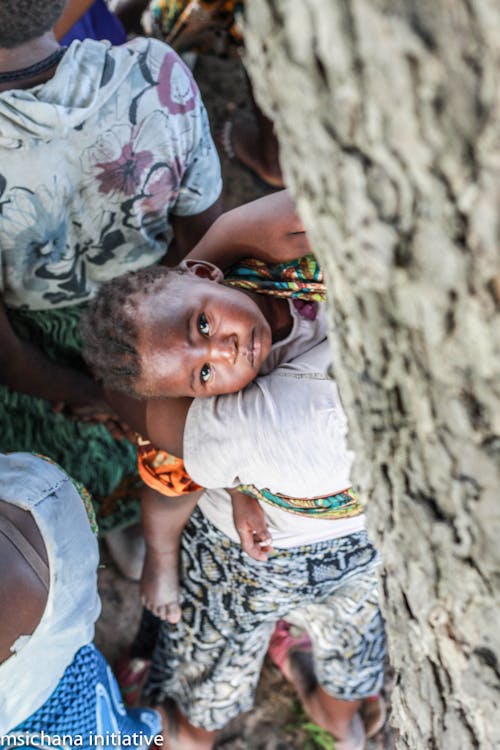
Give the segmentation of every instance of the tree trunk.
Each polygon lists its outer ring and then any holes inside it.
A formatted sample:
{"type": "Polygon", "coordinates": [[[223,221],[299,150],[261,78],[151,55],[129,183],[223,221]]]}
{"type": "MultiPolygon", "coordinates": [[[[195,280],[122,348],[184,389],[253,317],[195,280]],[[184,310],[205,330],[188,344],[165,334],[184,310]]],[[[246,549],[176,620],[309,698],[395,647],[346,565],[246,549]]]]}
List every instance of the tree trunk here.
{"type": "Polygon", "coordinates": [[[369,529],[383,556],[382,605],[387,625],[391,660],[398,676],[393,698],[393,722],[399,730],[398,748],[439,750],[500,749],[500,628],[499,624],[500,534],[500,324],[499,214],[500,198],[500,6],[497,0],[249,0],[246,4],[246,62],[259,103],[275,122],[284,173],[325,271],[330,292],[332,367],[349,419],[351,444],[357,455],[353,481],[367,503],[369,529]]]}

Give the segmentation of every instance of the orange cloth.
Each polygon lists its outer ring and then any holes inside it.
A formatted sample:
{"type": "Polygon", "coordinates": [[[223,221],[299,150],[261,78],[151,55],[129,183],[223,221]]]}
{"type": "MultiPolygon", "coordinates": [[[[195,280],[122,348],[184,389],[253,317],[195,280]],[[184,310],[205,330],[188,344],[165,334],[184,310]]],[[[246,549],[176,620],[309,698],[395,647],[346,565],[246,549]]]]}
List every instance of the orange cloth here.
{"type": "Polygon", "coordinates": [[[188,474],[181,459],[166,452],[155,448],[150,441],[138,436],[138,472],[144,483],[161,494],[171,497],[175,497],[202,489],[199,485],[194,482],[188,474]]]}

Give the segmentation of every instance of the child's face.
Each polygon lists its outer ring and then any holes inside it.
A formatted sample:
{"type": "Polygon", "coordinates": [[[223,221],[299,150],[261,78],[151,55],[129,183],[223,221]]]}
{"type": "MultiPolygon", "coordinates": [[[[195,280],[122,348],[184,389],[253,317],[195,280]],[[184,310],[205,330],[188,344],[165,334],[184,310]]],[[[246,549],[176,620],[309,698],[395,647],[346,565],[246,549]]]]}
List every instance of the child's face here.
{"type": "Polygon", "coordinates": [[[142,371],[140,380],[135,384],[136,392],[148,396],[180,396],[205,397],[239,391],[255,378],[261,365],[269,354],[272,338],[271,328],[260,307],[249,295],[211,280],[188,273],[169,283],[164,290],[145,297],[140,302],[136,322],[140,331],[138,347],[142,371]]]}

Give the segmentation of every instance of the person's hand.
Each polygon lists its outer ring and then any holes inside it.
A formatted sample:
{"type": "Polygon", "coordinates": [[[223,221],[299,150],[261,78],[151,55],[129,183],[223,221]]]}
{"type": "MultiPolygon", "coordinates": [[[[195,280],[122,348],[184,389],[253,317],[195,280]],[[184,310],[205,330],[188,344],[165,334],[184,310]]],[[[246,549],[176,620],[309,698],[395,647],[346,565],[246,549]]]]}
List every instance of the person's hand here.
{"type": "Polygon", "coordinates": [[[179,600],[179,575],[178,571],[179,559],[179,547],[159,553],[147,546],[140,586],[141,603],[156,616],[173,624],[177,623],[181,618],[181,610],[179,600]]]}
{"type": "Polygon", "coordinates": [[[236,490],[230,490],[233,509],[233,518],[244,551],[255,560],[264,562],[268,560],[268,555],[272,550],[272,538],[266,523],[264,512],[257,500],[236,490]]]}

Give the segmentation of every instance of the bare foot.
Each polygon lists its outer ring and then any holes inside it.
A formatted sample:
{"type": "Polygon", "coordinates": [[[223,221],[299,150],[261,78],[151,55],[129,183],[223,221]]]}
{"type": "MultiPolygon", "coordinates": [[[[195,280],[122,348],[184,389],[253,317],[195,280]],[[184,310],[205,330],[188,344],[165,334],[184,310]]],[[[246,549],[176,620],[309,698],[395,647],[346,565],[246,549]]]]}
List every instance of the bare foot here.
{"type": "Polygon", "coordinates": [[[210,732],[192,725],[180,712],[172,702],[166,701],[164,705],[159,705],[155,707],[162,717],[163,733],[163,737],[168,741],[164,750],[212,750],[216,736],[216,732],[210,732]]]}
{"type": "Polygon", "coordinates": [[[163,551],[159,553],[147,548],[141,580],[140,590],[142,604],[160,619],[165,620],[173,624],[177,623],[181,617],[181,610],[179,602],[179,575],[178,571],[179,557],[178,549],[163,551]]]}
{"type": "Polygon", "coordinates": [[[327,694],[320,686],[315,675],[312,654],[312,645],[305,632],[300,638],[292,636],[289,623],[281,619],[277,624],[271,640],[268,652],[270,657],[285,677],[296,689],[306,712],[314,722],[331,733],[335,740],[335,750],[363,750],[366,738],[364,726],[358,711],[362,701],[344,701],[327,694]]]}
{"type": "Polygon", "coordinates": [[[363,700],[359,711],[365,730],[367,738],[372,738],[381,730],[385,723],[387,715],[387,709],[385,701],[380,694],[370,697],[363,700]]]}
{"type": "Polygon", "coordinates": [[[335,750],[363,750],[365,746],[366,736],[361,718],[357,712],[353,717],[348,732],[340,739],[335,736],[335,750]]]}
{"type": "Polygon", "coordinates": [[[250,115],[236,111],[230,112],[229,116],[223,125],[220,134],[219,141],[225,152],[229,158],[236,158],[270,186],[283,189],[284,185],[279,159],[279,151],[277,139],[272,129],[266,128],[265,132],[259,125],[258,120],[250,115]]]}

